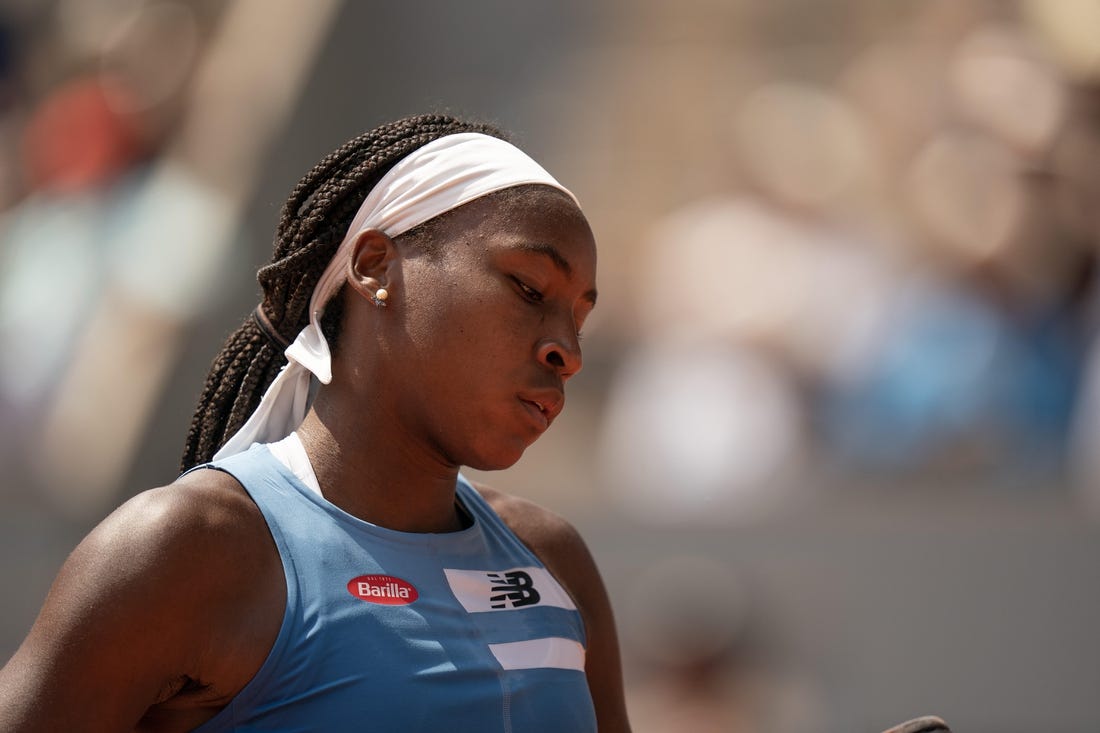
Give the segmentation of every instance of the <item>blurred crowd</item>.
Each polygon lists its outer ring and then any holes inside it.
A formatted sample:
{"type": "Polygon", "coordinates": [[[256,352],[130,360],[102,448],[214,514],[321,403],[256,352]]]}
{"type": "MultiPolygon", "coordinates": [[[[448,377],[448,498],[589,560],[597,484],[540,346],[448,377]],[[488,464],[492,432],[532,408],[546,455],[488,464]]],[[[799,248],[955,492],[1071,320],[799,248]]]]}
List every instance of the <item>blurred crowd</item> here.
{"type": "MultiPolygon", "coordinates": [[[[1074,491],[1091,504],[1100,489],[1100,366],[1097,275],[1100,228],[1100,40],[1100,3],[905,3],[893,6],[902,20],[867,43],[852,43],[835,67],[793,77],[758,71],[733,104],[724,142],[711,151],[731,171],[727,185],[712,185],[653,224],[634,255],[632,345],[614,379],[605,421],[602,463],[626,510],[654,521],[724,522],[827,487],[858,484],[886,492],[916,485],[922,491],[1074,491]]],[[[856,14],[836,16],[837,36],[856,14]]]]}
{"type": "MultiPolygon", "coordinates": [[[[611,170],[594,198],[611,211],[603,228],[627,241],[601,249],[604,286],[629,304],[602,324],[626,345],[608,379],[595,461],[616,508],[649,528],[744,533],[793,507],[821,508],[850,488],[867,503],[900,496],[956,508],[979,496],[991,508],[1005,499],[1052,499],[1069,507],[1100,508],[1100,271],[1100,2],[1072,1],[851,3],[691,4],[700,14],[692,22],[662,3],[645,3],[625,36],[638,50],[599,84],[614,99],[607,143],[626,137],[632,153],[595,158],[611,170]]],[[[802,623],[768,624],[800,605],[780,602],[742,575],[761,561],[723,551],[658,560],[635,576],[622,618],[631,671],[636,730],[810,731],[829,728],[830,676],[805,675],[812,665],[783,651],[800,630],[827,627],[831,603],[849,596],[829,585],[844,574],[831,554],[797,581],[808,609],[802,623]]],[[[840,614],[863,622],[838,648],[836,674],[867,645],[875,611],[852,606],[840,614]]],[[[914,640],[895,661],[904,664],[954,628],[955,620],[931,625],[939,636],[914,640]]],[[[919,573],[863,597],[920,592],[919,573]]],[[[893,544],[910,526],[903,522],[885,532],[878,562],[889,563],[893,544]]],[[[954,599],[944,605],[960,617],[980,604],[954,599]]],[[[1094,637],[1091,625],[1066,631],[1083,643],[1094,637]]],[[[903,609],[918,616],[937,604],[917,601],[903,609]]],[[[892,680],[896,675],[877,669],[862,678],[892,680]]],[[[1041,728],[1077,730],[1052,717],[1041,728]]],[[[998,628],[995,615],[981,615],[981,628],[998,628]]],[[[807,649],[828,644],[809,630],[807,649]]],[[[899,613],[898,634],[917,623],[899,613]]],[[[969,679],[950,682],[974,695],[969,679]]],[[[934,664],[923,672],[952,679],[934,664]]],[[[1053,648],[1046,662],[1062,663],[1053,648]]]]}
{"type": "MultiPolygon", "coordinates": [[[[220,311],[233,290],[247,290],[253,250],[241,246],[241,219],[262,157],[296,96],[335,3],[323,2],[273,13],[265,3],[212,0],[59,0],[0,3],[0,336],[6,345],[0,360],[0,448],[6,476],[0,499],[33,495],[63,515],[84,521],[96,518],[136,488],[126,485],[142,450],[156,441],[178,442],[182,436],[149,436],[149,420],[172,387],[168,380],[183,354],[191,325],[220,311]]],[[[173,466],[165,466],[160,480],[171,480],[173,466]]]]}
{"type": "Polygon", "coordinates": [[[183,117],[188,88],[211,16],[198,3],[66,2],[53,3],[7,3],[0,7],[0,290],[0,336],[6,345],[0,360],[0,449],[7,474],[5,495],[29,491],[44,492],[56,507],[81,517],[117,500],[120,481],[131,465],[150,407],[161,395],[163,377],[177,355],[173,333],[208,304],[209,263],[202,262],[202,246],[180,250],[169,233],[175,216],[162,210],[166,205],[187,207],[206,193],[193,176],[177,174],[168,193],[162,163],[183,117]]]}

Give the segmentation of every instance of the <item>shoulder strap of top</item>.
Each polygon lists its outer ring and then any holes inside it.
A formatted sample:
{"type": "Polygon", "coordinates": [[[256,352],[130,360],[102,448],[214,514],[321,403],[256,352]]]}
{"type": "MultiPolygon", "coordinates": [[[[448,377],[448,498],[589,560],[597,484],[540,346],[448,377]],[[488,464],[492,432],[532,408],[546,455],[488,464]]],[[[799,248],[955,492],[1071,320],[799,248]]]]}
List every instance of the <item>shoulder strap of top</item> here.
{"type": "Polygon", "coordinates": [[[460,474],[456,486],[456,495],[464,507],[483,528],[483,532],[508,550],[513,557],[538,567],[544,567],[543,563],[513,531],[489,504],[469,480],[460,474]]]}

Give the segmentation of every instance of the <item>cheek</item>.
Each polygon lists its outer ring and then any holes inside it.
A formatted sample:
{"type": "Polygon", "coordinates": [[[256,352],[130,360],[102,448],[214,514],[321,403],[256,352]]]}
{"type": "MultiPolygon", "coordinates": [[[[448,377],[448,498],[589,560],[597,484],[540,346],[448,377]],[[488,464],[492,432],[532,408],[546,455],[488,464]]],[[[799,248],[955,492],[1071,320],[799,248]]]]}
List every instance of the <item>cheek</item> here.
{"type": "Polygon", "coordinates": [[[409,302],[402,327],[402,338],[408,339],[409,345],[414,353],[410,355],[424,363],[442,363],[454,368],[460,368],[476,353],[485,348],[487,344],[479,343],[489,312],[478,293],[465,290],[459,283],[440,283],[437,289],[424,291],[409,302]]]}
{"type": "Polygon", "coordinates": [[[444,361],[454,370],[498,368],[522,359],[539,326],[539,311],[519,299],[507,284],[478,268],[462,266],[448,268],[426,265],[410,268],[405,274],[406,299],[402,305],[406,312],[401,329],[414,353],[408,356],[432,362],[444,361]]]}
{"type": "Polygon", "coordinates": [[[454,297],[461,292],[461,278],[451,275],[440,268],[429,266],[410,268],[405,273],[403,285],[405,290],[401,305],[401,331],[417,351],[434,348],[447,339],[461,322],[458,312],[461,306],[454,297]]]}

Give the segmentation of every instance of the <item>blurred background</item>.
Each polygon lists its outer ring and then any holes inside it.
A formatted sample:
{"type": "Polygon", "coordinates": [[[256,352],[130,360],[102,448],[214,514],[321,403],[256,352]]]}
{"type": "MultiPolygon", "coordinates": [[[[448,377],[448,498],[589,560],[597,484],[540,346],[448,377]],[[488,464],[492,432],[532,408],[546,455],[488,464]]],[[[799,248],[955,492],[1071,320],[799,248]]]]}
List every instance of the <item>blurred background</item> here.
{"type": "Polygon", "coordinates": [[[27,631],[61,562],[84,534],[126,497],[172,480],[205,370],[224,338],[260,299],[254,271],[267,260],[280,205],[298,178],[328,151],[373,125],[419,111],[446,111],[496,122],[581,198],[600,243],[600,305],[586,329],[584,373],[571,383],[570,409],[513,470],[479,478],[552,507],[579,525],[601,566],[618,615],[635,731],[872,732],[918,714],[939,713],[959,732],[1100,730],[1100,289],[1100,0],[561,0],[555,3],[335,0],[0,0],[0,661],[9,657],[27,631]]]}

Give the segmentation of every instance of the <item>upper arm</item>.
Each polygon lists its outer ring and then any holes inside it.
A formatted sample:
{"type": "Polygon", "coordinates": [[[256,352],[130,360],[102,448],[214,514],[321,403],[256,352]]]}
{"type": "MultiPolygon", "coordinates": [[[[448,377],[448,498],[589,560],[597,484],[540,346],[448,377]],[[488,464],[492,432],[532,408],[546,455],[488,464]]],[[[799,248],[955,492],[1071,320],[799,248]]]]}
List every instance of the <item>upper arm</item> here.
{"type": "Polygon", "coordinates": [[[572,525],[557,515],[532,503],[478,487],[509,526],[533,551],[572,596],[584,621],[586,633],[586,675],[596,710],[598,729],[603,733],[628,733],[630,729],[625,705],[619,644],[610,600],[595,562],[584,540],[572,525]]]}
{"type": "Polygon", "coordinates": [[[119,508],[82,541],[63,565],[27,638],[0,672],[0,730],[132,730],[143,714],[178,679],[205,671],[218,627],[209,620],[223,615],[233,602],[231,571],[223,553],[237,549],[224,515],[227,507],[203,501],[209,498],[173,486],[142,493],[119,508]]]}

